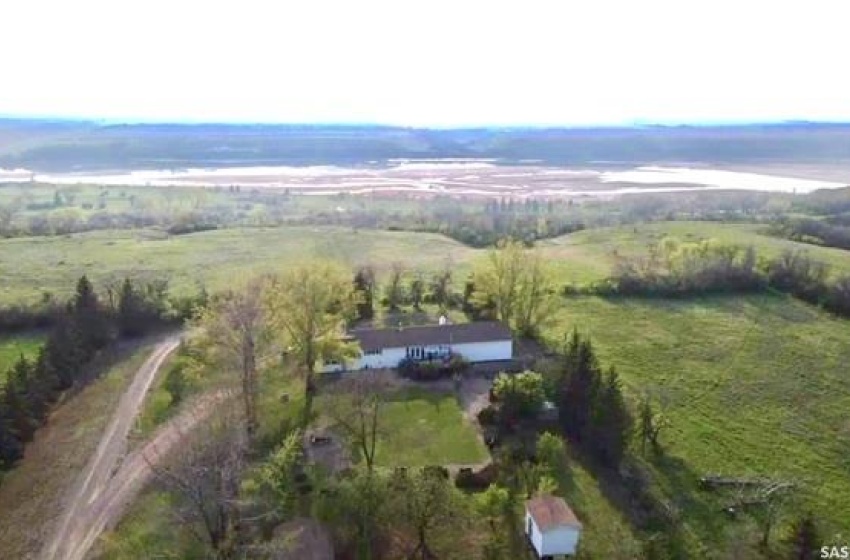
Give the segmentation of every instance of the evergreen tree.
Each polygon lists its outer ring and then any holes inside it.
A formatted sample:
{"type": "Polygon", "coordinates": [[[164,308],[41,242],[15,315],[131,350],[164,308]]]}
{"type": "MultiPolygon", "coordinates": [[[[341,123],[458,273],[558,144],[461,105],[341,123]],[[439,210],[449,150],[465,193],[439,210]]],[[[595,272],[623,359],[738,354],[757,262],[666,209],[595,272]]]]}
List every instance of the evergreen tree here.
{"type": "Polygon", "coordinates": [[[356,314],[359,320],[371,320],[374,316],[374,305],[373,301],[374,289],[374,273],[368,268],[360,268],[355,274],[353,282],[355,291],[360,293],[361,297],[356,306],[356,314]]]}
{"type": "Polygon", "coordinates": [[[138,336],[144,332],[145,313],[144,312],[144,303],[141,294],[137,292],[129,278],[125,278],[120,290],[116,320],[118,329],[120,335],[129,337],[138,336]]]}
{"type": "Polygon", "coordinates": [[[599,365],[590,341],[582,339],[576,330],[568,343],[563,363],[564,371],[559,410],[560,419],[564,432],[572,439],[580,443],[588,434],[592,414],[599,391],[600,377],[599,365]]]}
{"type": "Polygon", "coordinates": [[[2,407],[7,412],[11,429],[16,438],[23,443],[31,441],[38,422],[28,398],[26,390],[27,377],[29,373],[29,363],[22,357],[9,372],[3,392],[2,407]]]}
{"type": "MultiPolygon", "coordinates": [[[[23,451],[23,445],[14,430],[11,412],[5,405],[0,408],[0,470],[8,470],[18,460],[22,457],[23,451]]],[[[0,402],[5,403],[5,390],[0,391],[0,402]]]]}
{"type": "Polygon", "coordinates": [[[592,416],[591,436],[588,440],[596,457],[609,466],[615,466],[619,464],[625,452],[632,424],[632,420],[623,397],[619,377],[614,368],[611,368],[605,377],[602,389],[593,405],[592,416]]]}
{"type": "Polygon", "coordinates": [[[107,344],[110,338],[108,318],[101,306],[90,282],[84,274],[78,281],[75,295],[71,304],[71,314],[73,321],[74,332],[82,354],[86,361],[107,344]]]}
{"type": "Polygon", "coordinates": [[[69,388],[79,376],[81,372],[81,367],[86,357],[81,349],[76,343],[76,339],[71,319],[66,315],[59,319],[50,334],[43,348],[43,366],[48,376],[54,376],[58,381],[57,388],[61,390],[69,388]]]}

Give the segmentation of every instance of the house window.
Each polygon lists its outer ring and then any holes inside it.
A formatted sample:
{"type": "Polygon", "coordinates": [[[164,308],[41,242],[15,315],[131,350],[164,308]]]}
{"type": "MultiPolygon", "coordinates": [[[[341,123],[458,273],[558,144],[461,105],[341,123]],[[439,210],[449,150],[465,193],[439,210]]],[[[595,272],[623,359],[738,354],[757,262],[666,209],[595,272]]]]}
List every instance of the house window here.
{"type": "Polygon", "coordinates": [[[364,355],[381,355],[382,353],[382,349],[378,348],[380,349],[372,349],[366,350],[364,351],[364,355]]]}

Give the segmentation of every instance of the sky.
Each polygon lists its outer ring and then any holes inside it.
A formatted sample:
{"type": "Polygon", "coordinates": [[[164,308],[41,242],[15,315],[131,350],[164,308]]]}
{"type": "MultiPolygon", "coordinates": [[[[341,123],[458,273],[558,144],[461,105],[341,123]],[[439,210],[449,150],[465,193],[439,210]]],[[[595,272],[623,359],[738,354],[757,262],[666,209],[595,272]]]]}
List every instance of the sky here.
{"type": "Polygon", "coordinates": [[[11,0],[0,6],[0,115],[81,117],[123,121],[289,122],[349,122],[444,127],[476,125],[592,125],[650,123],[757,122],[787,120],[850,121],[850,74],[847,70],[846,22],[850,11],[841,1],[799,0],[672,1],[652,0],[450,0],[279,0],[275,1],[159,0],[11,0]]]}

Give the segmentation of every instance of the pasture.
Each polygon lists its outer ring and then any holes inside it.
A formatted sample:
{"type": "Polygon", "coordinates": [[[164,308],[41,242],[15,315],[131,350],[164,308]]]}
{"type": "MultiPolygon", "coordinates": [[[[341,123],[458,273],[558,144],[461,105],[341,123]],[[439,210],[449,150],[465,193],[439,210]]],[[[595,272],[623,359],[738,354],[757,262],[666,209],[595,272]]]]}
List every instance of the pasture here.
{"type": "Polygon", "coordinates": [[[157,230],[141,230],[99,231],[65,236],[9,239],[0,241],[0,270],[4,271],[5,281],[0,291],[0,304],[38,301],[44,292],[66,297],[81,274],[87,274],[96,285],[123,277],[140,278],[167,278],[174,294],[193,293],[201,282],[213,291],[254,273],[278,270],[290,263],[311,258],[330,258],[352,266],[368,263],[384,268],[397,261],[411,267],[433,268],[440,266],[448,259],[458,263],[465,263],[478,252],[437,234],[364,230],[355,231],[350,228],[321,227],[279,227],[275,228],[235,228],[172,236],[157,230]]]}
{"type": "Polygon", "coordinates": [[[694,242],[711,239],[730,244],[753,247],[761,258],[773,258],[788,250],[798,250],[806,252],[815,260],[830,266],[834,273],[850,274],[850,253],[840,249],[816,246],[767,235],[763,226],[752,224],[732,224],[713,222],[678,222],[661,222],[624,226],[588,229],[564,236],[539,242],[538,247],[548,259],[556,264],[560,278],[569,283],[581,284],[599,280],[609,275],[618,256],[633,256],[646,254],[649,247],[667,237],[674,237],[684,242],[694,242]]]}
{"type": "Polygon", "coordinates": [[[728,525],[722,512],[723,499],[697,489],[698,477],[713,474],[737,477],[765,477],[796,482],[800,486],[791,513],[811,510],[828,522],[828,532],[850,532],[846,506],[850,501],[850,426],[847,422],[850,398],[846,364],[850,363],[850,342],[848,323],[785,296],[749,296],[693,298],[689,300],[568,298],[555,326],[547,334],[552,341],[561,341],[564,333],[576,328],[591,338],[603,364],[616,366],[633,400],[648,391],[664,399],[672,427],[661,434],[666,456],[653,464],[659,490],[683,511],[685,521],[706,543],[715,540],[717,530],[728,525]]]}

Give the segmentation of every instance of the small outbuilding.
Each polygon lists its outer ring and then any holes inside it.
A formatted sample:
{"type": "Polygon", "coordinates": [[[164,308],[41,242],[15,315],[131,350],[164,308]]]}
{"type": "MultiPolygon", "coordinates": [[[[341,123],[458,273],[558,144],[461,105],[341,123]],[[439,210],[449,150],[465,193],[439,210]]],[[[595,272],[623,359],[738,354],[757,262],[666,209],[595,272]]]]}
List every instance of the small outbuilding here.
{"type": "Polygon", "coordinates": [[[544,559],[566,556],[575,556],[582,528],[581,524],[566,502],[560,497],[546,495],[533,498],[526,502],[526,514],[525,531],[531,545],[539,558],[544,559]]]}

